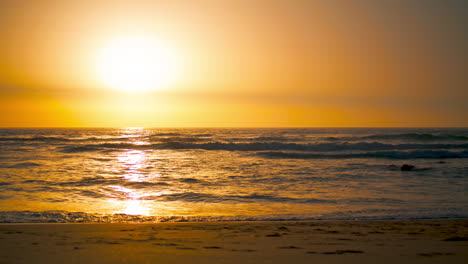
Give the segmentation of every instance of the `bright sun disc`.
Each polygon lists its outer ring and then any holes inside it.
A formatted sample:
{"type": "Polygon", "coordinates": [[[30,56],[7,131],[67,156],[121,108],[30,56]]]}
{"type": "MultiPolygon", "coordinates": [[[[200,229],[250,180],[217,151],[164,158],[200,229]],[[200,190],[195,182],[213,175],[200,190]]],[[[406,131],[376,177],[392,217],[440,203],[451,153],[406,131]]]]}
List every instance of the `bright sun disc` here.
{"type": "Polygon", "coordinates": [[[112,41],[106,46],[103,49],[98,56],[97,63],[97,69],[98,77],[103,81],[106,86],[116,89],[127,91],[140,91],[157,90],[165,88],[176,79],[179,69],[179,62],[175,52],[168,46],[151,38],[143,36],[126,36],[112,41]]]}

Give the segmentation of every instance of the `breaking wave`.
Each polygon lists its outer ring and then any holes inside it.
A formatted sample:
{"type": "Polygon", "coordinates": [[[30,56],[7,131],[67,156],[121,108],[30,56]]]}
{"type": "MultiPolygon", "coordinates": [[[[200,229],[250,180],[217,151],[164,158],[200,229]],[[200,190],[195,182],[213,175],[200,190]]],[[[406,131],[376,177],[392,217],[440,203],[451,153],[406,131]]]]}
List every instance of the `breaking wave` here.
{"type": "MultiPolygon", "coordinates": [[[[174,139],[187,137],[192,138],[210,138],[215,137],[217,133],[199,133],[192,131],[166,132],[159,132],[147,134],[135,135],[93,135],[83,136],[78,133],[66,135],[67,134],[46,135],[47,131],[43,131],[43,135],[15,135],[13,131],[6,135],[0,135],[0,141],[87,141],[112,141],[129,139],[141,137],[148,137],[153,140],[174,138],[174,139]]],[[[365,135],[361,135],[348,136],[344,135],[323,137],[314,137],[332,141],[339,140],[346,140],[350,141],[363,140],[387,140],[430,141],[468,141],[468,135],[464,134],[451,134],[442,132],[440,133],[380,133],[365,135]]],[[[230,134],[224,134],[229,139],[240,141],[244,140],[251,141],[289,141],[292,139],[300,141],[304,136],[311,136],[315,134],[313,130],[304,129],[300,131],[301,136],[294,134],[285,134],[286,132],[281,133],[277,131],[266,133],[266,131],[260,131],[261,133],[254,136],[237,138],[236,133],[230,134]]]]}
{"type": "Polygon", "coordinates": [[[21,162],[23,163],[19,163],[11,165],[0,166],[0,168],[28,168],[41,166],[42,165],[37,163],[31,162],[21,162]]]}
{"type": "Polygon", "coordinates": [[[69,153],[110,149],[136,149],[140,150],[151,149],[162,149],[179,150],[190,149],[213,150],[240,151],[256,151],[279,150],[302,151],[363,151],[398,150],[421,149],[464,149],[468,148],[468,144],[388,144],[376,142],[339,143],[312,143],[306,144],[271,142],[243,143],[227,143],[219,142],[197,143],[190,143],[178,141],[169,141],[171,142],[148,144],[114,143],[94,144],[85,144],[76,146],[65,146],[60,149],[61,152],[69,153]]]}
{"type": "Polygon", "coordinates": [[[5,137],[0,137],[0,141],[15,141],[19,142],[30,141],[40,141],[44,142],[53,141],[61,141],[66,142],[71,141],[71,139],[63,137],[46,136],[28,137],[15,137],[7,136],[5,137]]]}
{"type": "Polygon", "coordinates": [[[423,151],[384,151],[374,152],[334,154],[332,153],[310,153],[288,152],[280,152],[276,151],[268,152],[260,152],[256,154],[263,157],[272,158],[295,159],[338,159],[361,158],[376,158],[399,159],[435,159],[458,158],[468,158],[468,150],[458,152],[450,151],[443,151],[425,150],[423,151]]]}
{"type": "Polygon", "coordinates": [[[170,222],[210,222],[243,221],[301,221],[324,220],[403,220],[430,219],[446,219],[467,218],[468,214],[467,210],[459,210],[459,208],[453,208],[442,207],[433,209],[422,208],[418,210],[373,209],[354,211],[340,211],[332,213],[300,214],[247,215],[227,216],[150,216],[119,214],[105,214],[78,212],[72,212],[56,210],[52,211],[0,211],[0,223],[147,223],[170,222]]]}
{"type": "Polygon", "coordinates": [[[239,202],[250,203],[262,201],[265,202],[279,202],[302,203],[335,203],[335,201],[329,200],[318,199],[308,198],[294,198],[277,196],[257,194],[243,195],[215,195],[202,193],[187,192],[177,193],[156,196],[150,196],[143,198],[147,200],[172,201],[197,202],[208,202],[212,203],[229,202],[239,202]]]}
{"type": "Polygon", "coordinates": [[[468,136],[462,135],[443,134],[437,135],[439,134],[417,133],[405,133],[401,134],[376,134],[364,136],[344,137],[327,137],[323,139],[331,141],[342,140],[352,141],[359,140],[396,140],[419,141],[468,141],[468,136]]]}

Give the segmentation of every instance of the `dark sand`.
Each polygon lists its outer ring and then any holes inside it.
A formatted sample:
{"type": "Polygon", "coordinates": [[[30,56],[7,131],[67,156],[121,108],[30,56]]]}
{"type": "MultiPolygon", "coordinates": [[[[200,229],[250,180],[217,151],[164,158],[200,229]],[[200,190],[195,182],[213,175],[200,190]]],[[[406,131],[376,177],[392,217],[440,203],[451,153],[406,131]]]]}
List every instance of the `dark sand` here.
{"type": "Polygon", "coordinates": [[[379,263],[468,263],[468,220],[420,220],[416,221],[335,221],[299,222],[245,222],[125,224],[0,224],[0,263],[199,263],[379,263]]]}

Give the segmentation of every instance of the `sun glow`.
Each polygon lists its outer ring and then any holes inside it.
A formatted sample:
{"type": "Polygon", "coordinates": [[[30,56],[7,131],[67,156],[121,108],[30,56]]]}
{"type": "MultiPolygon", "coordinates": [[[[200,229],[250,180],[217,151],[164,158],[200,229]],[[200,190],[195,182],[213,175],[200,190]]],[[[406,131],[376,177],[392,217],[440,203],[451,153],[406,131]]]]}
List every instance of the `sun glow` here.
{"type": "Polygon", "coordinates": [[[97,57],[97,71],[98,77],[107,87],[120,90],[133,92],[138,91],[160,90],[166,88],[177,79],[180,71],[180,60],[175,51],[169,46],[148,36],[124,36],[111,41],[101,49],[97,57]]]}

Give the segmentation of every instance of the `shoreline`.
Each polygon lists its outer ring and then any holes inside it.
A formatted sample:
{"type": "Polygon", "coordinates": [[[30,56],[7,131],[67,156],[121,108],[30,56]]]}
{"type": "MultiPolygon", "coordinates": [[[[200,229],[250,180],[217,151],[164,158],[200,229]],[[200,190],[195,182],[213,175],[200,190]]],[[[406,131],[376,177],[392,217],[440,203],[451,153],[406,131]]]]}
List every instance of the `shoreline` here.
{"type": "Polygon", "coordinates": [[[188,222],[138,223],[0,223],[0,263],[172,263],[240,263],[284,263],[288,262],[301,263],[341,263],[345,261],[352,263],[373,263],[377,260],[383,263],[463,263],[468,259],[468,219],[423,219],[419,220],[354,220],[280,221],[188,222]]]}
{"type": "Polygon", "coordinates": [[[0,222],[0,226],[5,225],[61,225],[74,224],[78,225],[91,224],[125,224],[146,225],[155,224],[153,225],[162,224],[189,224],[206,223],[211,224],[234,223],[299,223],[303,222],[310,223],[319,223],[323,222],[332,223],[339,223],[344,222],[348,223],[359,222],[369,222],[373,223],[386,222],[422,222],[455,221],[468,221],[468,217],[457,217],[451,218],[425,218],[403,219],[356,219],[352,220],[348,219],[316,219],[308,220],[310,219],[301,220],[303,219],[293,220],[225,220],[203,221],[164,221],[156,222],[158,221],[150,222],[152,221],[142,222],[130,222],[132,221],[124,222],[55,222],[0,222]]]}

